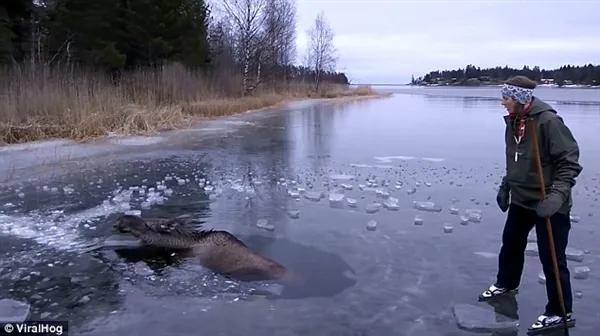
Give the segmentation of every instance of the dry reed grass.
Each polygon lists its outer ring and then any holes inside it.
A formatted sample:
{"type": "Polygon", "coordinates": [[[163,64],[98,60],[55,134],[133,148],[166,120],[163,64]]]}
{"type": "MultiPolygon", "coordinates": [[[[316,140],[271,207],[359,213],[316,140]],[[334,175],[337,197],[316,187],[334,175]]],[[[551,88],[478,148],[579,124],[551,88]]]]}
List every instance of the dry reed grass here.
{"type": "Polygon", "coordinates": [[[103,136],[111,132],[122,134],[149,134],[159,131],[184,127],[194,120],[230,115],[271,106],[294,99],[309,98],[330,98],[375,95],[374,91],[369,87],[350,88],[338,85],[327,85],[318,93],[311,92],[309,84],[299,83],[273,85],[255,90],[252,96],[243,97],[241,93],[241,78],[232,74],[223,74],[209,78],[190,71],[176,64],[153,71],[140,71],[124,76],[118,85],[110,81],[107,76],[83,70],[20,66],[0,69],[0,144],[18,143],[56,138],[66,138],[80,141],[103,136]]]}

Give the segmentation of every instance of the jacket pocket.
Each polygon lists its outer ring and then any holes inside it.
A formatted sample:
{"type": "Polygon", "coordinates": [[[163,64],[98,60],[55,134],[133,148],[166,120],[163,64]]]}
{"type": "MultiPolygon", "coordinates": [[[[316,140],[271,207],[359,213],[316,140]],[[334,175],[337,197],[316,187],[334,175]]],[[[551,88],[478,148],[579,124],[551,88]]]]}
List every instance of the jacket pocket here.
{"type": "Polygon", "coordinates": [[[518,157],[515,163],[515,153],[514,149],[507,149],[506,154],[507,166],[507,180],[511,183],[531,187],[539,186],[539,183],[536,166],[535,157],[531,151],[526,150],[520,151],[518,157]]]}

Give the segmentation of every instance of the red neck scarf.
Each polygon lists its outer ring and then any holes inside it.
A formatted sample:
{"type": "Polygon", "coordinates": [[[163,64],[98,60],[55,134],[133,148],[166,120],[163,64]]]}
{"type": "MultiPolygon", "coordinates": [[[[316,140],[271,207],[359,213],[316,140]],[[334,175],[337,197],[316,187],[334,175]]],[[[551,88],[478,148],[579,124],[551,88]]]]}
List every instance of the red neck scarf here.
{"type": "Polygon", "coordinates": [[[525,116],[529,113],[533,105],[534,98],[532,98],[532,99],[525,109],[524,109],[522,114],[513,113],[509,113],[509,118],[514,121],[513,122],[513,129],[515,132],[514,136],[517,143],[518,144],[523,136],[525,131],[526,124],[526,120],[525,116]],[[518,126],[515,130],[515,123],[518,119],[518,126]]]}
{"type": "MultiPolygon", "coordinates": [[[[535,98],[533,96],[532,99],[528,104],[526,108],[524,109],[522,114],[523,116],[528,114],[530,111],[533,105],[534,101],[535,98]]],[[[509,117],[511,120],[515,120],[520,115],[516,113],[509,113],[509,117]]]]}

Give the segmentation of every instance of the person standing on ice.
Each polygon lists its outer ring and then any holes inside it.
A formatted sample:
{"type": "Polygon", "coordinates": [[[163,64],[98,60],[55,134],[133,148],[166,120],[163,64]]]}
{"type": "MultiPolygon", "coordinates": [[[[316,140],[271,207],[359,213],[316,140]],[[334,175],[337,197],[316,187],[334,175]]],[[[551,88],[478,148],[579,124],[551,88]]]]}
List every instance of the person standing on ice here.
{"type": "Polygon", "coordinates": [[[480,300],[485,300],[504,294],[517,292],[521,279],[524,263],[524,255],[529,233],[535,225],[540,259],[546,279],[547,304],[544,312],[531,327],[530,330],[539,330],[562,325],[563,320],[551,256],[548,234],[546,227],[546,218],[550,218],[553,233],[559,271],[559,275],[568,321],[572,322],[572,295],[570,273],[567,267],[566,251],[571,224],[570,213],[573,201],[571,191],[583,167],[578,163],[580,152],[579,147],[571,132],[553,107],[532,94],[537,84],[525,76],[517,76],[507,80],[501,90],[502,104],[509,113],[504,118],[506,125],[505,137],[506,145],[506,173],[502,180],[497,196],[497,203],[503,212],[508,212],[502,236],[502,245],[499,255],[497,281],[480,295],[480,300]],[[542,201],[534,151],[532,149],[532,133],[528,128],[531,123],[525,121],[529,118],[533,118],[537,127],[538,142],[547,197],[542,201]]]}

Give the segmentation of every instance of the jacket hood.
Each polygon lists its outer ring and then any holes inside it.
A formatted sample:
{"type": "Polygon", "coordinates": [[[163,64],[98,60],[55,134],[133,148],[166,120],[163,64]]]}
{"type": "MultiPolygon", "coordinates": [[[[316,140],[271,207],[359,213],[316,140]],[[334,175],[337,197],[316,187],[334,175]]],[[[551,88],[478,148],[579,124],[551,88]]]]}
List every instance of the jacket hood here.
{"type": "Polygon", "coordinates": [[[541,113],[547,111],[553,112],[553,113],[557,114],[557,112],[552,106],[536,97],[535,98],[533,104],[530,111],[528,113],[529,115],[533,115],[541,113]]]}

